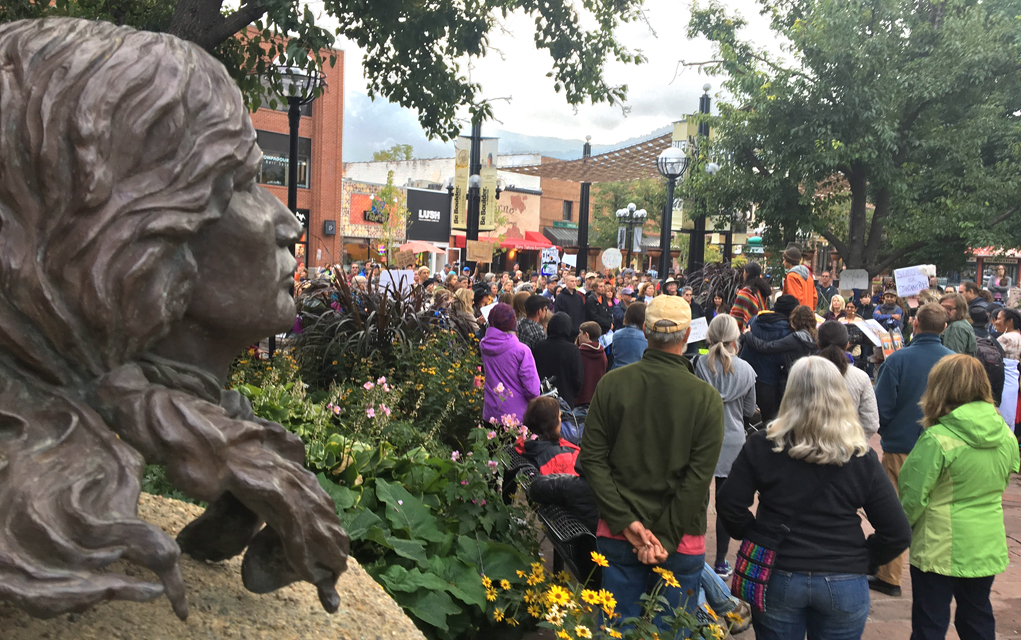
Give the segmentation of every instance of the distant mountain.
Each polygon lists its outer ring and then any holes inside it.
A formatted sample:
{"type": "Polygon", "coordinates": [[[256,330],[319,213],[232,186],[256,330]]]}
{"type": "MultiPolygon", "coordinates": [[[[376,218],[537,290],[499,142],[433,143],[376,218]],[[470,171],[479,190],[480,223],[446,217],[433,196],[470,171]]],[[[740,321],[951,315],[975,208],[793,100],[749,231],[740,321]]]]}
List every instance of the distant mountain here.
{"type": "MultiPolygon", "coordinates": [[[[348,162],[371,161],[373,152],[389,148],[396,144],[412,144],[415,158],[453,157],[453,144],[427,140],[414,112],[383,100],[372,101],[365,94],[353,93],[346,94],[343,140],[343,161],[348,162]]],[[[500,137],[499,148],[501,154],[539,154],[560,159],[576,159],[581,157],[584,141],[523,134],[495,129],[484,128],[483,135],[500,137]]],[[[668,125],[647,134],[612,144],[592,144],[592,154],[598,154],[618,149],[671,132],[672,126],[668,125]]]]}

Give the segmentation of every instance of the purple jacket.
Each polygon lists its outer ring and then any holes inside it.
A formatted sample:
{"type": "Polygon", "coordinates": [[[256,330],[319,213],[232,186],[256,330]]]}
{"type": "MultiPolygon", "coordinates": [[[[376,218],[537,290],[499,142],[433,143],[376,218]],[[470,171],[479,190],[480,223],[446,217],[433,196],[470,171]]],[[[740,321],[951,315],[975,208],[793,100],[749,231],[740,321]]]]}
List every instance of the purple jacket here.
{"type": "Polygon", "coordinates": [[[483,411],[483,419],[488,422],[492,417],[498,420],[505,414],[514,414],[519,421],[523,418],[528,402],[540,394],[540,383],[531,351],[528,347],[520,343],[513,332],[505,332],[490,326],[480,344],[485,377],[485,397],[483,411]],[[502,384],[502,390],[499,394],[496,389],[502,384]]]}

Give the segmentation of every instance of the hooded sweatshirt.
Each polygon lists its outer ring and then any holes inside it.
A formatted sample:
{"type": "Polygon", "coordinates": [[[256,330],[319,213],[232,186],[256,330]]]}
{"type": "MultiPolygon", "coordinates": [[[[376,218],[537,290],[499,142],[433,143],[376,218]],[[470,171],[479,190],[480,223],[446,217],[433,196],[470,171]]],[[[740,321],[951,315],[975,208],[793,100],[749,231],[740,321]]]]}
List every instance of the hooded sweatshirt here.
{"type": "Polygon", "coordinates": [[[570,337],[573,330],[573,321],[567,313],[557,312],[550,320],[547,327],[547,338],[535,344],[532,348],[537,373],[541,379],[552,378],[559,395],[570,407],[574,409],[576,397],[582,386],[584,379],[582,359],[578,348],[570,337]]]}
{"type": "MultiPolygon", "coordinates": [[[[742,347],[739,354],[741,358],[750,364],[757,374],[758,382],[776,387],[780,385],[784,359],[782,353],[765,354],[752,349],[746,342],[742,342],[742,347]]],[[[787,316],[774,312],[764,312],[752,319],[749,325],[749,333],[764,341],[773,341],[782,339],[791,333],[791,329],[787,316]]]]}
{"type": "Polygon", "coordinates": [[[598,344],[587,343],[578,347],[582,358],[584,377],[583,384],[576,397],[576,404],[581,405],[589,403],[600,379],[605,375],[607,367],[607,360],[605,352],[598,344]]]}
{"type": "Polygon", "coordinates": [[[783,294],[792,295],[798,299],[799,304],[807,306],[811,309],[815,310],[817,306],[818,294],[811,274],[807,267],[799,264],[788,271],[783,284],[783,294]]]}
{"type": "Polygon", "coordinates": [[[1002,573],[1009,563],[1001,498],[1011,475],[1021,469],[1017,441],[992,404],[979,401],[960,406],[922,433],[898,475],[900,499],[913,531],[910,564],[923,571],[953,577],[985,577],[1002,573]]]}
{"type": "Polygon", "coordinates": [[[745,441],[744,416],[749,418],[754,414],[756,407],[755,380],[756,373],[748,363],[736,357],[732,357],[732,372],[724,373],[722,363],[715,363],[715,373],[710,370],[708,356],[698,356],[694,364],[695,375],[710,384],[719,392],[724,404],[724,437],[721,451],[714,474],[715,477],[727,477],[734,461],[744,445],[745,441]]]}
{"type": "Polygon", "coordinates": [[[488,422],[494,418],[498,420],[505,414],[512,414],[520,421],[524,415],[528,402],[540,394],[540,385],[532,353],[526,346],[520,343],[513,332],[506,332],[490,327],[480,343],[480,347],[485,375],[485,392],[483,412],[483,419],[488,422]]]}

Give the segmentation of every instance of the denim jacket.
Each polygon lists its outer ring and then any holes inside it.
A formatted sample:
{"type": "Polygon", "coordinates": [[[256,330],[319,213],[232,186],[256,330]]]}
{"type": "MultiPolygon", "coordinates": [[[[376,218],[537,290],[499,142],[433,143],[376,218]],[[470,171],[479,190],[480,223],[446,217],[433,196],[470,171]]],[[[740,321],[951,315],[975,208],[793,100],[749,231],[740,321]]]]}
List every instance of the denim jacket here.
{"type": "Polygon", "coordinates": [[[647,340],[642,329],[632,326],[626,326],[621,330],[614,332],[612,346],[613,364],[611,370],[636,362],[642,359],[643,354],[647,347],[647,340]]]}

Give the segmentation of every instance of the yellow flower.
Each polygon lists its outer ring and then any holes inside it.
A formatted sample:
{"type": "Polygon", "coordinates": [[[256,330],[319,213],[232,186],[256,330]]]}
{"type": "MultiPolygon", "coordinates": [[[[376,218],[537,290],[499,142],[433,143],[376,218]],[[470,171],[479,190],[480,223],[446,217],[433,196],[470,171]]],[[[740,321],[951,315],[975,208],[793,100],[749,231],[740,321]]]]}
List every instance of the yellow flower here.
{"type": "Polygon", "coordinates": [[[723,629],[720,625],[710,625],[709,628],[710,631],[714,640],[722,640],[725,636],[723,629]]]}
{"type": "Polygon", "coordinates": [[[571,602],[571,593],[559,585],[552,585],[546,594],[546,598],[549,603],[553,605],[565,605],[571,602]]]}
{"type": "Polygon", "coordinates": [[[486,590],[486,599],[491,602],[496,600],[497,596],[497,592],[494,589],[490,588],[486,590]]]}
{"type": "Polygon", "coordinates": [[[517,570],[516,573],[519,578],[524,578],[527,574],[523,571],[521,570],[517,570]]]}
{"type": "Polygon", "coordinates": [[[571,581],[571,575],[567,571],[561,570],[556,576],[557,580],[562,583],[567,583],[571,581]]]}
{"type": "Polygon", "coordinates": [[[508,580],[505,579],[500,581],[500,586],[503,590],[507,591],[511,589],[511,586],[508,580]]]}
{"type": "Polygon", "coordinates": [[[565,631],[563,630],[559,630],[556,635],[558,639],[559,638],[563,640],[571,640],[571,636],[565,631]]]}
{"type": "Polygon", "coordinates": [[[574,630],[576,635],[580,638],[588,639],[592,638],[592,634],[591,630],[587,627],[582,625],[577,625],[574,630]]]}
{"type": "Polygon", "coordinates": [[[611,638],[614,638],[619,639],[623,637],[621,633],[620,632],[613,629],[606,629],[607,633],[609,634],[611,638]]]}
{"type": "Polygon", "coordinates": [[[488,589],[492,587],[492,582],[490,578],[484,575],[482,577],[482,583],[484,587],[488,589]]]}
{"type": "Polygon", "coordinates": [[[539,594],[537,591],[528,588],[525,592],[523,599],[525,603],[537,603],[540,601],[539,594]]]}
{"type": "Polygon", "coordinates": [[[338,363],[338,361],[337,360],[333,360],[332,363],[333,365],[337,365],[338,363]]]}
{"type": "Polygon", "coordinates": [[[504,619],[504,614],[503,610],[499,608],[495,608],[493,613],[493,617],[495,621],[500,621],[504,619]]]}
{"type": "Polygon", "coordinates": [[[518,625],[519,624],[516,618],[510,617],[512,618],[507,618],[506,622],[507,622],[508,625],[513,627],[518,625]]]}
{"type": "Polygon", "coordinates": [[[608,616],[612,616],[617,603],[612,594],[612,593],[604,589],[600,589],[598,596],[599,595],[600,602],[604,611],[608,616]]]}
{"type": "Polygon", "coordinates": [[[527,609],[528,614],[535,618],[540,618],[542,614],[538,606],[532,604],[527,609]]]}
{"type": "Polygon", "coordinates": [[[680,586],[673,572],[663,569],[660,567],[655,567],[653,570],[661,576],[666,585],[670,587],[679,588],[680,586]]]}
{"type": "Polygon", "coordinates": [[[601,601],[599,594],[595,591],[586,589],[581,592],[581,596],[584,602],[588,604],[599,604],[601,601]]]}
{"type": "Polygon", "coordinates": [[[563,614],[560,610],[559,607],[554,605],[546,615],[545,620],[558,627],[563,625],[563,614]]]}
{"type": "Polygon", "coordinates": [[[608,567],[609,565],[607,560],[603,555],[593,551],[591,555],[592,562],[601,567],[608,567]]]}

